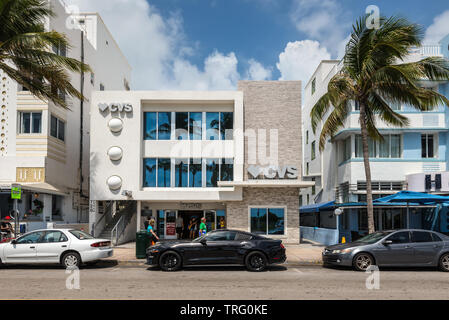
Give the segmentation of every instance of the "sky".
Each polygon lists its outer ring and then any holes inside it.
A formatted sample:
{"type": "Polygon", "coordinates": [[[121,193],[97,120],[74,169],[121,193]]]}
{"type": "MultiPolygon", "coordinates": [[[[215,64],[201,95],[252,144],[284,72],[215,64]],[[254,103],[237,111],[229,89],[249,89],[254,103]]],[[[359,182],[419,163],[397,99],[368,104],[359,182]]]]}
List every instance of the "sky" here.
{"type": "Polygon", "coordinates": [[[354,0],[64,0],[69,4],[78,6],[81,12],[99,12],[133,68],[131,86],[135,90],[232,90],[236,88],[238,80],[303,80],[303,85],[307,82],[321,60],[330,59],[341,59],[353,24],[357,18],[365,14],[368,5],[377,5],[382,16],[398,15],[422,26],[424,43],[435,44],[449,32],[449,0],[380,0],[376,1],[354,0]]]}

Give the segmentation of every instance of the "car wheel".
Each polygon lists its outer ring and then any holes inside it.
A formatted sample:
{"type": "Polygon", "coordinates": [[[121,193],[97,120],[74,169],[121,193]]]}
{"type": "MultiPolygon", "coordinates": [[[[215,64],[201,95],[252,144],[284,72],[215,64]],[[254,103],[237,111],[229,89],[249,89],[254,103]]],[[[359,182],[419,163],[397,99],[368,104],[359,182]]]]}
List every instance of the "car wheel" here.
{"type": "Polygon", "coordinates": [[[264,271],[267,265],[267,259],[265,255],[263,253],[259,252],[252,252],[247,255],[247,256],[245,260],[245,264],[248,270],[251,271],[259,272],[264,271]]]}
{"type": "Polygon", "coordinates": [[[160,268],[164,271],[176,271],[180,269],[181,268],[182,260],[181,256],[176,252],[174,251],[168,251],[166,252],[165,252],[160,256],[159,263],[160,268]]]}
{"type": "Polygon", "coordinates": [[[439,264],[440,270],[445,272],[449,272],[449,253],[447,253],[442,256],[441,256],[439,264]]]}
{"type": "Polygon", "coordinates": [[[371,255],[366,253],[360,253],[354,257],[353,264],[354,268],[358,271],[365,271],[371,266],[374,264],[374,261],[371,255]]]}
{"type": "Polygon", "coordinates": [[[69,252],[64,255],[62,259],[62,264],[66,269],[71,268],[79,268],[79,267],[81,264],[81,259],[79,254],[75,252],[69,252]]]}

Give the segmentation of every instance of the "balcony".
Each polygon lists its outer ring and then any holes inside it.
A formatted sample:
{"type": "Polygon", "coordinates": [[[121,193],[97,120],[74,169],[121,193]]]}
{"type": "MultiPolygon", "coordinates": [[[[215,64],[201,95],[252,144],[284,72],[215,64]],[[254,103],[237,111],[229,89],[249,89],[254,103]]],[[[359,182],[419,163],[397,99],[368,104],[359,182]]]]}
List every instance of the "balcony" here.
{"type": "Polygon", "coordinates": [[[427,57],[436,56],[443,56],[441,50],[441,46],[439,45],[423,45],[420,47],[415,47],[411,50],[410,54],[415,54],[427,57]]]}

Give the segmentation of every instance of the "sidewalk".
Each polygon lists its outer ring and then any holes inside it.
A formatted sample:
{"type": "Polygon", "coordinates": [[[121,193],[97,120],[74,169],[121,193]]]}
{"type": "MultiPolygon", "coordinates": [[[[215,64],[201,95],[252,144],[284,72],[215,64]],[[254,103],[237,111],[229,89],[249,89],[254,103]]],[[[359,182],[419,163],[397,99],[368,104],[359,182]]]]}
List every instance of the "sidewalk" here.
{"type": "MultiPolygon", "coordinates": [[[[286,249],[287,259],[286,264],[292,266],[314,265],[318,265],[322,264],[321,254],[324,246],[306,243],[300,244],[285,244],[286,249]]],[[[143,266],[145,262],[145,259],[137,259],[135,255],[135,242],[131,242],[126,244],[114,247],[114,253],[112,257],[105,259],[116,262],[120,266],[143,266]]]]}

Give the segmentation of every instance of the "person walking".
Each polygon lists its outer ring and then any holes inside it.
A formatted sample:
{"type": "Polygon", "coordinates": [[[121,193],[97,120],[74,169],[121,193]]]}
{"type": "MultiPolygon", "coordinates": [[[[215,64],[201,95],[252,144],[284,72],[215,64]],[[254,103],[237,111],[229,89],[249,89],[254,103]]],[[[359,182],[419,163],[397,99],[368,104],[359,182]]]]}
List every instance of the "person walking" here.
{"type": "Polygon", "coordinates": [[[201,223],[199,229],[199,236],[202,236],[206,234],[207,233],[206,218],[204,217],[201,218],[201,223]]]}
{"type": "Polygon", "coordinates": [[[194,219],[193,217],[192,222],[190,236],[191,239],[195,239],[197,235],[198,225],[195,217],[194,219]]]}
{"type": "Polygon", "coordinates": [[[182,239],[183,236],[184,224],[183,218],[179,215],[178,216],[176,219],[176,231],[178,239],[182,239]]]}
{"type": "Polygon", "coordinates": [[[151,236],[151,245],[154,245],[158,240],[159,242],[159,238],[156,234],[154,229],[155,223],[155,221],[152,217],[149,222],[149,224],[147,230],[147,234],[148,232],[151,236]]]}

